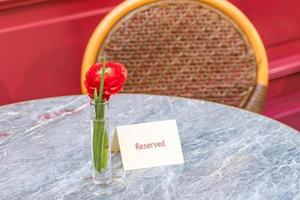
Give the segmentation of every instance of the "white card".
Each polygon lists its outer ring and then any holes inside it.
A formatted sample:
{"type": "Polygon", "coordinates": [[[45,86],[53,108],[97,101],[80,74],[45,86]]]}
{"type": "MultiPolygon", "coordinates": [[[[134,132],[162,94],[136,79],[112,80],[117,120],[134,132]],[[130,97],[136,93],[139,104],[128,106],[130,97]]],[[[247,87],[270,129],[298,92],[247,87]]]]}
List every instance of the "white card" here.
{"type": "Polygon", "coordinates": [[[180,164],[184,162],[180,140],[177,127],[176,120],[168,120],[166,121],[162,121],[146,123],[137,124],[125,126],[120,126],[116,128],[117,135],[123,163],[124,170],[129,170],[167,165],[180,164]]]}

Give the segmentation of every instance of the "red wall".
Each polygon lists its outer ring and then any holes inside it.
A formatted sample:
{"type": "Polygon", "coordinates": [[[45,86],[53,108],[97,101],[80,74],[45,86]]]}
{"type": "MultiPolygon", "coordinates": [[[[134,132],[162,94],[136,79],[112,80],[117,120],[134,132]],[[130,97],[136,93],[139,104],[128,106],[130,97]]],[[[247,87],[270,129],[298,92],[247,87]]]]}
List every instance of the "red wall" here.
{"type": "MultiPolygon", "coordinates": [[[[123,0],[10,0],[0,4],[0,105],[19,101],[44,97],[74,94],[80,94],[79,82],[82,56],[89,37],[95,27],[107,12],[123,0]]],[[[272,0],[272,7],[269,1],[253,0],[249,1],[239,0],[230,0],[245,13],[254,24],[260,33],[265,44],[270,62],[270,85],[264,114],[288,124],[300,130],[300,25],[299,0],[272,0]]]]}
{"type": "Polygon", "coordinates": [[[299,13],[300,4],[300,0],[285,0],[287,1],[278,0],[267,1],[257,0],[245,1],[241,0],[230,0],[236,5],[245,13],[255,26],[260,34],[266,47],[270,65],[270,82],[264,114],[278,120],[288,124],[300,130],[300,11],[299,13]]]}
{"type": "MultiPolygon", "coordinates": [[[[40,3],[29,3],[28,5],[1,9],[1,2],[0,5],[0,98],[0,105],[19,101],[44,97],[74,94],[80,94],[80,75],[82,56],[89,37],[95,27],[107,12],[122,1],[120,0],[109,1],[105,0],[50,0],[40,3]]],[[[15,4],[21,1],[15,0],[15,4]]]]}

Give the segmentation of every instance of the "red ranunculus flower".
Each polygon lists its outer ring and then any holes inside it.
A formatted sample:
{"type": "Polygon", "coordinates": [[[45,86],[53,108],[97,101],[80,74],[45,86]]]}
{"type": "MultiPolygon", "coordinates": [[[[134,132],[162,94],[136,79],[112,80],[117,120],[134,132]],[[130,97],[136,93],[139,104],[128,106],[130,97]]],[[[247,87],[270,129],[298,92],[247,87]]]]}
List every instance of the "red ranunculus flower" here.
{"type": "MultiPolygon", "coordinates": [[[[103,99],[107,101],[108,101],[111,95],[118,93],[123,87],[125,83],[127,76],[127,70],[122,64],[115,62],[108,62],[106,63],[105,74],[104,84],[103,99]]],[[[94,99],[94,91],[96,87],[98,92],[99,92],[101,77],[103,63],[97,63],[93,65],[92,65],[88,71],[87,72],[85,78],[86,78],[84,83],[90,98],[94,99]]]]}

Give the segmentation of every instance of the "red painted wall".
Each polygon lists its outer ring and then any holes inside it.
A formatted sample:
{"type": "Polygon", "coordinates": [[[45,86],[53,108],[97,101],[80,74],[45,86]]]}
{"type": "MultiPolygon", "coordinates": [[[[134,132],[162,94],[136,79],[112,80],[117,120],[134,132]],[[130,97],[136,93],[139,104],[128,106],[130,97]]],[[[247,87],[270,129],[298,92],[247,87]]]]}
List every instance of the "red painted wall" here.
{"type": "Polygon", "coordinates": [[[1,3],[0,6],[0,91],[0,105],[25,100],[46,97],[63,95],[76,94],[80,94],[80,72],[83,53],[89,38],[93,30],[106,13],[116,5],[122,1],[120,0],[109,1],[103,0],[49,0],[45,2],[25,5],[1,10],[1,3]]]}
{"type": "Polygon", "coordinates": [[[300,0],[288,0],[284,1],[280,0],[265,1],[257,0],[246,1],[240,0],[230,0],[245,13],[255,26],[260,34],[266,47],[268,56],[270,63],[270,82],[264,114],[268,116],[290,125],[300,130],[300,25],[300,11],[299,13],[300,4],[300,0]]]}
{"type": "MultiPolygon", "coordinates": [[[[87,41],[93,30],[106,13],[123,0],[12,0],[0,3],[0,105],[20,101],[45,97],[74,94],[80,94],[79,82],[82,57],[87,41]]],[[[229,0],[244,12],[255,25],[265,44],[270,62],[270,85],[264,114],[288,124],[300,130],[300,25],[299,0],[272,0],[272,7],[269,1],[253,0],[249,1],[239,0],[229,0]]]]}

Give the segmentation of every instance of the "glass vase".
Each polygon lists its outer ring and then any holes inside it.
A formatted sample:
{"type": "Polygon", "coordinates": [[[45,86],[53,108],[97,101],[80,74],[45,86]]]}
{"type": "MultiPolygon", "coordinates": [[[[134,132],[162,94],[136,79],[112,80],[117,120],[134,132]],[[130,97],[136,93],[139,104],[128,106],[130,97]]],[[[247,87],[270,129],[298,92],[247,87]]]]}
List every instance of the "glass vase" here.
{"type": "Polygon", "coordinates": [[[98,103],[92,102],[90,103],[91,117],[91,150],[92,162],[93,178],[95,183],[101,185],[105,185],[111,182],[111,134],[110,125],[109,110],[109,106],[108,102],[102,103],[98,103]]]}

